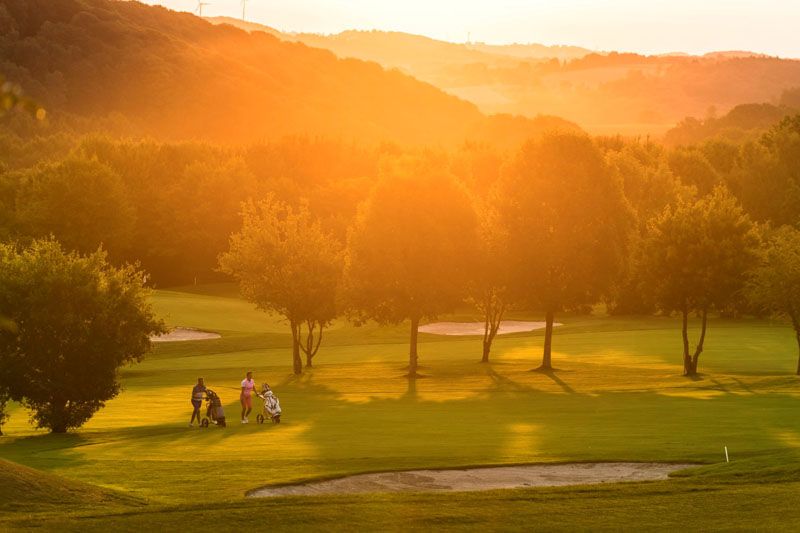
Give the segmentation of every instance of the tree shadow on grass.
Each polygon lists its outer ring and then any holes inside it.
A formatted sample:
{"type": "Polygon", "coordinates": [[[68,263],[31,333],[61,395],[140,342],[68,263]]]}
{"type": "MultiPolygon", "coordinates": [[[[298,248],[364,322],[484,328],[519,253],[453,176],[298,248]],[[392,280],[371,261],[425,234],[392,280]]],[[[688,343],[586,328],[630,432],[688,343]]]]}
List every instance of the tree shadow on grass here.
{"type": "Polygon", "coordinates": [[[746,383],[739,379],[734,377],[729,378],[735,382],[745,391],[749,393],[754,393],[753,389],[746,383]]]}
{"type": "Polygon", "coordinates": [[[538,368],[531,371],[545,376],[549,378],[560,387],[565,393],[572,394],[576,394],[576,391],[559,377],[555,372],[559,372],[559,369],[546,369],[538,368]]]}
{"type": "Polygon", "coordinates": [[[491,379],[493,386],[490,392],[538,392],[538,390],[532,386],[515,381],[504,375],[498,373],[494,368],[494,363],[489,363],[489,365],[485,366],[485,374],[491,379]]]}
{"type": "Polygon", "coordinates": [[[298,377],[290,376],[275,386],[285,411],[285,422],[277,426],[238,426],[238,400],[224,405],[236,428],[187,429],[183,421],[105,430],[91,430],[60,436],[44,435],[24,438],[0,449],[0,455],[28,458],[21,463],[48,468],[77,468],[94,482],[106,474],[91,474],[92,466],[121,457],[125,458],[108,482],[138,489],[163,475],[166,483],[179,483],[186,487],[244,469],[253,473],[241,482],[241,494],[257,485],[256,478],[265,484],[372,471],[556,461],[721,461],[723,445],[741,454],[791,447],[784,438],[800,431],[795,421],[786,419],[787,407],[796,404],[796,390],[745,397],[735,394],[735,385],[727,386],[729,394],[710,397],[690,396],[707,388],[685,388],[686,395],[677,396],[669,383],[655,390],[578,392],[560,377],[569,370],[543,374],[561,389],[539,390],[533,384],[542,381],[521,370],[510,375],[489,366],[466,365],[454,368],[449,363],[441,368],[431,366],[430,379],[403,381],[390,365],[381,366],[387,373],[376,375],[374,369],[349,368],[346,377],[333,377],[324,366],[298,377]],[[380,391],[383,375],[393,386],[380,391]],[[274,444],[279,439],[291,448],[276,448],[274,444]],[[356,398],[348,396],[349,386],[361,395],[356,398]],[[95,455],[93,445],[107,446],[95,455]]]}

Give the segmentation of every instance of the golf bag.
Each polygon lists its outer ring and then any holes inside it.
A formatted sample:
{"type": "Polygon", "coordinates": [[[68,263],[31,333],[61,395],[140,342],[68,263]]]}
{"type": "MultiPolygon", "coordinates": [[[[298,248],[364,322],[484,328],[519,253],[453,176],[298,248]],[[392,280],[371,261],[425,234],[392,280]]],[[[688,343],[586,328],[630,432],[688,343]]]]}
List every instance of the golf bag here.
{"type": "Polygon", "coordinates": [[[269,419],[276,424],[280,423],[280,421],[282,410],[280,406],[279,400],[273,393],[266,383],[262,387],[262,393],[257,395],[264,400],[264,405],[263,412],[257,415],[257,421],[260,425],[265,422],[265,420],[269,419]]]}
{"type": "Polygon", "coordinates": [[[209,421],[221,427],[226,427],[226,422],[221,400],[217,394],[212,389],[206,389],[207,412],[205,417],[200,424],[204,427],[208,427],[209,421]]]}

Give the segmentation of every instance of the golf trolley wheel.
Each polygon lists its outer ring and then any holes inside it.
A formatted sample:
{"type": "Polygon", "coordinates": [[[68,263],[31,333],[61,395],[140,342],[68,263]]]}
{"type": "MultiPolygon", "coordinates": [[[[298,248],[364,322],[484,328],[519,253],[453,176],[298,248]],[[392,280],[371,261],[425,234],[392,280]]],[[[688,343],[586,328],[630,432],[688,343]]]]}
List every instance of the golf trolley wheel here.
{"type": "Polygon", "coordinates": [[[258,414],[256,418],[258,424],[263,424],[264,422],[264,417],[262,414],[258,414]]]}
{"type": "Polygon", "coordinates": [[[274,424],[279,424],[280,422],[280,415],[276,415],[272,417],[272,420],[274,424]]]}
{"type": "Polygon", "coordinates": [[[207,418],[203,418],[200,425],[202,426],[200,427],[207,428],[209,425],[209,419],[207,418]]]}

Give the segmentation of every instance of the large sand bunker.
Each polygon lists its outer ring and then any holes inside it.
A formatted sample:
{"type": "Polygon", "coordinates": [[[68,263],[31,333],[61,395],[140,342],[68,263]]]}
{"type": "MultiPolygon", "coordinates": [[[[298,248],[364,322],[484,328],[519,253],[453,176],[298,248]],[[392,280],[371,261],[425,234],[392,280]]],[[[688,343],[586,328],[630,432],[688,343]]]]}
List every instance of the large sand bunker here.
{"type": "MultiPolygon", "coordinates": [[[[420,332],[442,335],[464,336],[469,335],[483,335],[485,326],[483,322],[438,322],[424,325],[419,327],[420,332]]],[[[498,331],[498,335],[532,331],[545,328],[546,322],[516,321],[501,321],[498,331]]],[[[554,323],[554,326],[560,326],[560,323],[554,323]]]]}
{"type": "Polygon", "coordinates": [[[174,342],[200,340],[216,339],[222,337],[216,333],[203,331],[184,327],[176,327],[168,333],[160,336],[152,336],[150,340],[153,342],[174,342]]]}
{"type": "Polygon", "coordinates": [[[475,491],[532,487],[543,487],[668,479],[668,473],[698,465],[651,463],[573,463],[569,464],[546,464],[449,470],[423,470],[362,474],[337,479],[256,489],[247,494],[251,497],[275,497],[279,496],[432,491],[436,492],[475,491]]]}

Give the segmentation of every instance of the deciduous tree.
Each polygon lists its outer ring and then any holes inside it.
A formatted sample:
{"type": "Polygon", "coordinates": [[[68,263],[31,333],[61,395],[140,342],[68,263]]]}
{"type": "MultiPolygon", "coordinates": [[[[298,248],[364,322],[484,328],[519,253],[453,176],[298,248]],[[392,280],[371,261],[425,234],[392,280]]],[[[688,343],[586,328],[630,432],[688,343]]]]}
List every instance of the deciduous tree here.
{"type": "MultiPolygon", "coordinates": [[[[750,302],[756,307],[776,315],[788,318],[793,326],[797,342],[800,350],[800,230],[789,226],[783,226],[770,234],[760,263],[753,271],[747,283],[746,293],[750,302]]],[[[800,358],[799,356],[796,373],[800,376],[800,358]]]]}
{"type": "Polygon", "coordinates": [[[410,319],[409,377],[416,377],[418,368],[417,338],[419,322],[451,310],[464,300],[477,245],[477,220],[474,206],[464,187],[449,174],[446,162],[431,156],[417,157],[407,156],[390,161],[383,170],[381,179],[361,209],[349,236],[346,260],[345,293],[349,305],[360,317],[373,319],[381,323],[397,323],[410,319]]]}
{"type": "Polygon", "coordinates": [[[244,204],[242,229],[230,237],[230,250],[220,256],[219,262],[222,271],[232,275],[238,280],[243,296],[263,311],[276,313],[286,318],[291,329],[293,370],[296,375],[302,373],[303,365],[300,353],[306,354],[306,366],[310,368],[321,343],[323,331],[337,315],[336,297],[342,269],[341,247],[334,237],[324,230],[305,204],[294,207],[270,197],[260,202],[244,204]]]}
{"type": "Polygon", "coordinates": [[[19,230],[23,235],[40,238],[53,234],[67,249],[88,252],[95,250],[102,244],[114,257],[119,258],[129,245],[134,225],[134,213],[128,200],[127,192],[120,178],[112,169],[96,160],[83,157],[73,156],[59,163],[42,165],[22,173],[18,179],[19,187],[16,203],[16,217],[19,230]]]}
{"type": "Polygon", "coordinates": [[[116,268],[109,265],[102,250],[82,257],[74,252],[65,253],[55,240],[39,240],[24,249],[8,244],[0,245],[0,313],[11,320],[15,326],[0,332],[0,374],[11,397],[31,409],[37,425],[58,433],[80,426],[121,390],[116,374],[121,366],[141,360],[150,347],[150,335],[165,332],[164,324],[155,317],[148,299],[149,292],[143,286],[145,275],[133,266],[116,268]]]}
{"type": "Polygon", "coordinates": [[[510,290],[512,274],[507,232],[491,200],[477,203],[476,207],[479,218],[478,245],[473,274],[469,283],[469,300],[483,316],[484,326],[481,362],[488,363],[492,345],[506,311],[513,302],[512,294],[510,290]]]}
{"type": "Polygon", "coordinates": [[[611,285],[623,259],[632,219],[630,208],[624,197],[619,179],[608,168],[601,153],[588,136],[579,134],[555,133],[524,145],[501,184],[500,211],[508,228],[510,245],[516,270],[514,290],[528,306],[544,310],[546,323],[541,370],[552,370],[551,349],[554,317],[557,312],[594,303],[611,285]]]}
{"type": "Polygon", "coordinates": [[[709,195],[699,200],[683,200],[674,207],[669,207],[651,222],[644,244],[641,267],[644,288],[652,291],[657,305],[665,312],[680,312],[682,319],[683,360],[684,376],[697,375],[698,360],[704,348],[709,312],[729,304],[742,288],[748,271],[755,265],[758,256],[759,238],[754,225],[731,194],[724,188],[718,187],[709,195]],[[690,313],[698,313],[701,319],[701,330],[695,349],[691,352],[688,331],[690,313]]]}

